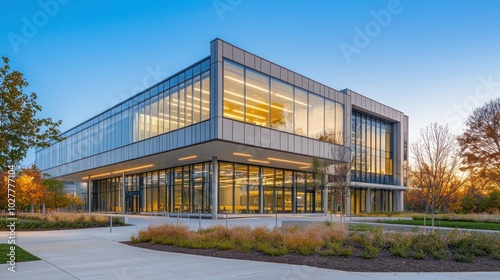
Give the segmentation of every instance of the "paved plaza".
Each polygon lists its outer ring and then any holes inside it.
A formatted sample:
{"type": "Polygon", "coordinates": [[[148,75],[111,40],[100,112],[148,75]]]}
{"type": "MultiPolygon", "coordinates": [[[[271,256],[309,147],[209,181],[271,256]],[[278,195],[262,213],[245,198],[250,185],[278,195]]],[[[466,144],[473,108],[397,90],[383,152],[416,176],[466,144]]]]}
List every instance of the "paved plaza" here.
{"type": "MultiPolygon", "coordinates": [[[[228,259],[155,251],[125,245],[118,242],[130,240],[130,236],[151,224],[180,223],[188,225],[194,230],[200,226],[198,219],[193,219],[152,216],[128,216],[128,222],[134,225],[122,227],[106,228],[29,232],[17,232],[17,244],[43,260],[16,264],[16,273],[8,271],[9,264],[0,264],[0,279],[48,279],[52,280],[65,279],[120,279],[124,280],[141,279],[307,279],[440,279],[500,279],[500,272],[434,273],[400,273],[347,272],[303,266],[228,259]]],[[[215,224],[242,225],[265,225],[272,227],[276,224],[275,216],[253,217],[243,218],[232,215],[231,219],[209,220],[201,220],[201,227],[207,227],[215,224]]],[[[326,216],[302,215],[284,215],[278,217],[278,226],[284,220],[309,220],[324,221],[326,216]]],[[[6,240],[7,232],[2,232],[0,238],[6,240]]]]}

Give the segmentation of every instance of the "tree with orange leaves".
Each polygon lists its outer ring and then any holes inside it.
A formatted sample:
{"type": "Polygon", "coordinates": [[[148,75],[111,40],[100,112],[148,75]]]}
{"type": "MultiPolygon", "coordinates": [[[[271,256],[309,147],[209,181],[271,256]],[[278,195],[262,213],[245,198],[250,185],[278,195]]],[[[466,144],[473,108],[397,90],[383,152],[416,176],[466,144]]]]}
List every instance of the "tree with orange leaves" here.
{"type": "Polygon", "coordinates": [[[21,169],[15,183],[16,189],[16,205],[19,210],[24,210],[29,209],[32,213],[34,205],[41,205],[44,201],[45,197],[47,193],[47,187],[43,183],[44,180],[40,171],[37,167],[33,165],[33,166],[26,168],[21,169]]]}

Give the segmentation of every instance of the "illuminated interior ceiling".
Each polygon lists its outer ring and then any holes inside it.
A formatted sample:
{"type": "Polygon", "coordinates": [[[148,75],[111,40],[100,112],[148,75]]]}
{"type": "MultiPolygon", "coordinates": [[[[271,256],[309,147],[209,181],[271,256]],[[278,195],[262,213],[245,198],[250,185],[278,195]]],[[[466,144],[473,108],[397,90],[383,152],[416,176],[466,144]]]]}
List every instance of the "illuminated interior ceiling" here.
{"type": "Polygon", "coordinates": [[[269,166],[286,169],[307,171],[310,167],[312,161],[312,157],[285,152],[249,146],[217,140],[176,150],[153,155],[90,170],[71,174],[61,177],[58,179],[70,181],[83,181],[88,180],[88,175],[92,181],[93,178],[100,179],[122,176],[123,172],[127,175],[156,170],[203,162],[207,162],[212,160],[212,156],[217,156],[218,160],[262,166],[269,166]]]}

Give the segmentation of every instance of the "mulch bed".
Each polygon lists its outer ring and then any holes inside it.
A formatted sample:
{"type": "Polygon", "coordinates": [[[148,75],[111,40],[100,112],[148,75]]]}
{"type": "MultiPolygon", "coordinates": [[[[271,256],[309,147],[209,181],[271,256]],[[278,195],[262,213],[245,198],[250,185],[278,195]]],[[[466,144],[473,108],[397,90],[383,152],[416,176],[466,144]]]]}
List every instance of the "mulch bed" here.
{"type": "Polygon", "coordinates": [[[411,258],[405,259],[392,256],[386,251],[382,251],[376,259],[364,259],[359,256],[346,257],[313,255],[307,256],[291,254],[276,257],[265,255],[256,251],[246,252],[242,252],[230,250],[224,251],[213,249],[198,249],[182,248],[169,245],[142,243],[122,242],[125,244],[137,247],[161,251],[179,253],[234,259],[302,265],[306,265],[315,267],[347,271],[366,272],[454,272],[477,271],[500,271],[500,261],[489,256],[483,257],[477,257],[475,263],[468,263],[458,262],[451,260],[441,260],[429,259],[419,260],[411,258]]]}

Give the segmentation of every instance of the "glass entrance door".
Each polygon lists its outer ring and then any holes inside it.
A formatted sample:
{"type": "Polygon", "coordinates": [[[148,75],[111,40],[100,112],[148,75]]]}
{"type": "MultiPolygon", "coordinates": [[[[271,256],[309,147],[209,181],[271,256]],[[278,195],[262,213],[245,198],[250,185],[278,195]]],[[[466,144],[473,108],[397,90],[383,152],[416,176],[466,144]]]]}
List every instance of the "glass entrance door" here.
{"type": "Polygon", "coordinates": [[[312,191],[307,191],[305,192],[305,196],[304,207],[305,213],[311,213],[313,212],[314,200],[314,192],[312,191]]]}
{"type": "Polygon", "coordinates": [[[139,193],[138,191],[135,191],[131,192],[127,192],[125,198],[125,202],[126,212],[131,213],[137,213],[139,212],[140,202],[140,198],[139,193]]]}

